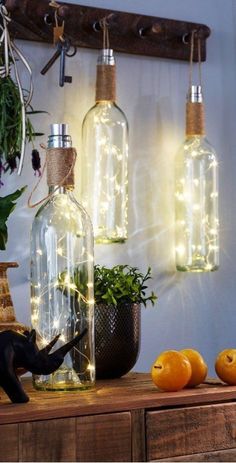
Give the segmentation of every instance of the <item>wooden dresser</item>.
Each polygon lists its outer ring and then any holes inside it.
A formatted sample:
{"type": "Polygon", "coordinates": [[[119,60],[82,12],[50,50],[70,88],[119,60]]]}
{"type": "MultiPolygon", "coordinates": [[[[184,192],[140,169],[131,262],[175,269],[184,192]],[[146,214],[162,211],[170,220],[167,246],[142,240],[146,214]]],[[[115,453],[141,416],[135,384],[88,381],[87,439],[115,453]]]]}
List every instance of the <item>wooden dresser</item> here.
{"type": "Polygon", "coordinates": [[[29,380],[25,380],[25,386],[31,398],[28,404],[11,404],[6,396],[1,392],[0,409],[0,461],[95,461],[236,461],[236,387],[226,386],[218,384],[206,385],[194,389],[184,390],[174,393],[163,393],[158,391],[147,374],[133,373],[118,380],[98,381],[94,391],[78,393],[68,393],[38,392],[33,389],[29,380]]]}

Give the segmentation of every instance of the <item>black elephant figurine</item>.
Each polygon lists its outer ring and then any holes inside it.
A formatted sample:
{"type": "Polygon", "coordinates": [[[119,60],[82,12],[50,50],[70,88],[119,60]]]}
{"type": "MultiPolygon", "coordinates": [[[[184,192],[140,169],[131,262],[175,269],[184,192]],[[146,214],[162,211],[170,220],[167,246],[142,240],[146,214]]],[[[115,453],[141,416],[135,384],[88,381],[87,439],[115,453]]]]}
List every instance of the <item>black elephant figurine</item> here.
{"type": "Polygon", "coordinates": [[[43,375],[51,374],[59,368],[63,362],[65,356],[83,337],[86,333],[87,329],[70,341],[61,347],[54,352],[49,354],[52,348],[56,343],[60,336],[60,334],[55,337],[46,347],[41,350],[37,347],[36,340],[36,330],[26,331],[22,334],[11,330],[0,332],[0,385],[4,390],[12,402],[17,403],[29,402],[29,398],[25,392],[19,379],[16,373],[17,369],[22,368],[34,374],[43,375]]]}

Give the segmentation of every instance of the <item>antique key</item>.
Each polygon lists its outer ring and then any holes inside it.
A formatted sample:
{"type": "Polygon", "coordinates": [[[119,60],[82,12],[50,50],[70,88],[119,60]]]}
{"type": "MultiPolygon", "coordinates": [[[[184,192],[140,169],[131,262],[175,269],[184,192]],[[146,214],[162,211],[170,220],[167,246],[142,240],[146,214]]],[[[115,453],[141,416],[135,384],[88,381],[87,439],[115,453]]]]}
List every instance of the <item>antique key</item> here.
{"type": "Polygon", "coordinates": [[[75,46],[73,52],[69,54],[70,46],[71,48],[70,42],[68,39],[61,37],[57,43],[57,49],[53,56],[52,57],[44,67],[41,71],[41,74],[44,75],[46,74],[58,58],[60,57],[60,63],[59,82],[59,86],[62,87],[64,86],[64,83],[71,83],[72,81],[72,77],[70,76],[66,76],[65,73],[65,63],[66,57],[73,57],[76,53],[76,48],[75,46]]]}
{"type": "Polygon", "coordinates": [[[72,77],[70,76],[66,76],[65,73],[65,59],[70,48],[70,44],[68,40],[64,39],[66,40],[60,41],[60,65],[59,82],[59,86],[62,87],[64,86],[64,83],[72,83],[72,77]]]}

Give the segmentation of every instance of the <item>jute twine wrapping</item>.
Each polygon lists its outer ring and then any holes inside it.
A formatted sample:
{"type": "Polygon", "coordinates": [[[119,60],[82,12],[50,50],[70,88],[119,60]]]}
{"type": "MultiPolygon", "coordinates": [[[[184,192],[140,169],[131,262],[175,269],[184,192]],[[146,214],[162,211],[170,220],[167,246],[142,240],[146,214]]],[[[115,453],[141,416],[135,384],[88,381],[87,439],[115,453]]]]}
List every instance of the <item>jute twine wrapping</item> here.
{"type": "Polygon", "coordinates": [[[188,136],[197,135],[201,135],[201,136],[205,135],[205,120],[204,105],[203,103],[193,102],[187,102],[186,105],[186,135],[188,136]]]}
{"type": "Polygon", "coordinates": [[[74,148],[51,148],[47,150],[47,182],[48,186],[53,186],[57,185],[70,187],[74,187],[74,169],[72,168],[74,160],[74,148]]]}
{"type": "MultiPolygon", "coordinates": [[[[42,170],[42,174],[29,196],[28,201],[28,207],[33,208],[41,204],[45,201],[51,198],[55,192],[57,190],[61,187],[64,186],[73,188],[74,184],[74,169],[76,158],[76,152],[75,148],[47,148],[46,151],[46,159],[42,170]],[[31,201],[33,194],[37,189],[40,183],[45,171],[47,165],[47,180],[48,186],[56,186],[56,190],[46,196],[32,205],[31,201]]],[[[40,146],[45,149],[43,145],[40,146]]]]}
{"type": "Polygon", "coordinates": [[[116,99],[116,67],[115,65],[111,65],[101,64],[102,65],[97,65],[97,69],[96,92],[96,101],[108,100],[114,102],[116,99]]]}

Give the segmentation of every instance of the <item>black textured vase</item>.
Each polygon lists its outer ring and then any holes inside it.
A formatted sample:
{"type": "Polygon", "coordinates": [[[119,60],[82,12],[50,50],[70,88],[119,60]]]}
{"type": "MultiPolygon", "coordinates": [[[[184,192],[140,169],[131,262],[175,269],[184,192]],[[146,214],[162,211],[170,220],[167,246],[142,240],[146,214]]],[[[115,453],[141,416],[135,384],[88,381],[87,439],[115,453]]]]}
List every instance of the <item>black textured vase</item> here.
{"type": "Polygon", "coordinates": [[[101,304],[95,306],[95,348],[96,370],[96,375],[97,379],[114,378],[118,378],[129,372],[135,364],[138,357],[140,345],[140,304],[127,304],[119,306],[101,304]]]}

